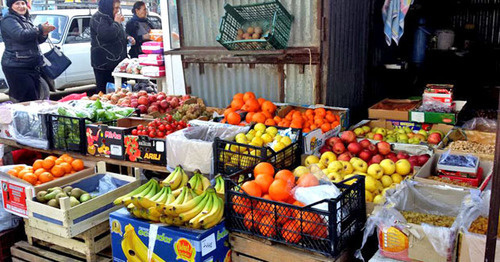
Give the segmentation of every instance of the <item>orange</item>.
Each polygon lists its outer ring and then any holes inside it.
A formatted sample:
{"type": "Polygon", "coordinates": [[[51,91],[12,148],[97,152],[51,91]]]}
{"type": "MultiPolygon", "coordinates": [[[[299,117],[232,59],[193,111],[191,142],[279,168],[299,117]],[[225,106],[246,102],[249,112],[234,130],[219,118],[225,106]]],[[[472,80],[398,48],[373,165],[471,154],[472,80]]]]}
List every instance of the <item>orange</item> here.
{"type": "Polygon", "coordinates": [[[272,119],[268,119],[263,123],[267,126],[275,126],[276,124],[276,122],[272,119]]]}
{"type": "Polygon", "coordinates": [[[11,169],[7,171],[8,174],[12,176],[17,177],[18,175],[18,171],[15,169],[11,169]]]}
{"type": "Polygon", "coordinates": [[[43,164],[43,160],[40,159],[36,160],[33,164],[33,169],[36,170],[43,167],[42,164],[43,164]]]}
{"type": "Polygon", "coordinates": [[[245,106],[243,107],[245,111],[251,112],[255,112],[259,111],[260,107],[259,103],[258,103],[257,99],[253,98],[248,98],[250,99],[245,100],[245,106]]]}
{"type": "Polygon", "coordinates": [[[13,169],[17,170],[18,172],[22,170],[23,169],[25,169],[25,166],[15,166],[13,169]]]}
{"type": "Polygon", "coordinates": [[[292,116],[292,119],[302,119],[302,115],[300,111],[295,111],[292,116]]]}
{"type": "Polygon", "coordinates": [[[277,123],[278,123],[282,121],[281,117],[277,116],[276,116],[272,119],[277,123]]]}
{"type": "Polygon", "coordinates": [[[245,118],[245,120],[247,123],[251,123],[252,121],[253,115],[256,113],[252,112],[248,112],[245,118]]]}
{"type": "Polygon", "coordinates": [[[61,163],[65,163],[65,161],[61,158],[57,158],[59,159],[55,160],[55,165],[60,165],[61,163]]]}
{"type": "Polygon", "coordinates": [[[239,99],[236,99],[232,101],[230,105],[232,109],[237,110],[241,109],[243,107],[244,103],[244,101],[239,99]]]}
{"type": "Polygon", "coordinates": [[[287,222],[289,218],[293,218],[292,215],[292,211],[290,208],[282,206],[278,206],[276,207],[277,213],[277,221],[279,224],[283,224],[287,222]]]}
{"type": "Polygon", "coordinates": [[[265,123],[266,118],[265,115],[259,112],[260,113],[255,113],[252,118],[253,123],[254,122],[261,123],[265,123]]]}
{"type": "Polygon", "coordinates": [[[270,214],[272,215],[267,215],[261,218],[259,228],[260,233],[265,236],[268,237],[275,236],[276,232],[275,226],[276,222],[274,215],[270,214]]]}
{"type": "Polygon", "coordinates": [[[229,113],[227,119],[227,123],[233,125],[238,125],[241,121],[241,117],[238,113],[234,112],[230,112],[232,113],[229,113]]]}
{"type": "Polygon", "coordinates": [[[286,222],[283,226],[281,233],[284,239],[288,242],[293,243],[297,243],[301,240],[300,229],[300,223],[297,221],[289,220],[291,221],[286,222]]]}
{"type": "Polygon", "coordinates": [[[286,181],[281,179],[277,179],[270,185],[269,190],[269,195],[273,200],[278,201],[286,201],[291,195],[292,185],[286,181]]]}
{"type": "Polygon", "coordinates": [[[311,130],[314,130],[318,128],[316,124],[312,124],[310,127],[311,130]]]}
{"type": "Polygon", "coordinates": [[[308,109],[305,111],[305,115],[308,116],[314,116],[314,111],[312,109],[308,109]]]}
{"type": "Polygon", "coordinates": [[[46,159],[51,159],[55,161],[56,159],[57,161],[57,157],[55,156],[51,156],[53,155],[46,157],[46,159]]]}
{"type": "Polygon", "coordinates": [[[64,176],[65,173],[65,169],[59,165],[55,165],[51,170],[51,174],[55,177],[60,177],[64,176]]]}
{"type": "Polygon", "coordinates": [[[260,186],[254,181],[247,181],[241,186],[242,190],[248,194],[248,195],[256,197],[261,197],[262,195],[262,191],[260,186]]]}
{"type": "Polygon", "coordinates": [[[235,112],[235,109],[231,108],[229,108],[225,110],[224,113],[224,117],[227,118],[228,114],[232,112],[235,112]]]}
{"type": "Polygon", "coordinates": [[[293,120],[295,121],[292,121],[290,125],[288,126],[292,128],[296,128],[301,129],[303,126],[301,122],[297,121],[293,120]]]}
{"type": "Polygon", "coordinates": [[[315,111],[314,112],[316,116],[324,117],[326,114],[326,110],[323,108],[317,108],[313,110],[315,111]]]}
{"type": "Polygon", "coordinates": [[[338,126],[339,124],[339,122],[338,121],[334,121],[334,123],[333,121],[331,125],[332,127],[333,128],[334,128],[338,126]]]}
{"type": "Polygon", "coordinates": [[[262,107],[261,105],[262,111],[270,112],[269,113],[273,114],[274,113],[276,109],[276,105],[273,105],[275,104],[269,101],[264,101],[266,102],[262,103],[262,107]]]}
{"type": "Polygon", "coordinates": [[[244,224],[247,229],[252,230],[252,228],[258,229],[258,227],[261,217],[262,219],[262,214],[261,214],[255,210],[251,212],[249,212],[247,213],[244,218],[244,224]]]}
{"type": "Polygon", "coordinates": [[[265,119],[272,119],[273,118],[271,114],[272,113],[270,113],[266,111],[262,111],[261,113],[265,115],[264,116],[267,118],[265,119]]]}
{"type": "Polygon", "coordinates": [[[266,99],[262,98],[258,98],[257,101],[258,101],[260,106],[262,106],[265,101],[266,103],[266,99]]]}
{"type": "Polygon", "coordinates": [[[22,179],[28,182],[34,186],[37,181],[38,180],[36,176],[32,173],[27,173],[23,175],[22,179]]]}
{"type": "Polygon", "coordinates": [[[275,176],[275,179],[280,179],[285,181],[292,185],[292,187],[295,186],[295,177],[291,171],[285,169],[277,172],[275,176]]]}
{"type": "Polygon", "coordinates": [[[74,160],[71,164],[73,168],[74,171],[79,171],[84,169],[84,164],[82,160],[78,159],[74,160]]]}
{"type": "Polygon", "coordinates": [[[54,180],[54,177],[48,172],[43,172],[38,178],[41,183],[44,183],[54,180]]]}
{"type": "Polygon", "coordinates": [[[325,117],[326,120],[331,123],[336,120],[335,116],[331,114],[327,114],[325,117]]]}
{"type": "Polygon", "coordinates": [[[318,126],[322,126],[320,125],[324,124],[324,120],[321,118],[315,118],[314,120],[314,124],[318,126]]]}
{"type": "Polygon", "coordinates": [[[329,123],[325,123],[321,125],[321,129],[323,133],[324,133],[328,132],[331,128],[331,125],[329,123]]]}
{"type": "Polygon", "coordinates": [[[55,160],[51,158],[47,157],[49,158],[44,159],[42,165],[43,168],[47,170],[50,170],[55,164],[55,160]]]}
{"type": "Polygon", "coordinates": [[[302,211],[298,211],[293,213],[297,221],[300,221],[302,228],[303,232],[309,234],[314,232],[318,227],[319,226],[325,223],[318,214],[312,213],[313,212],[302,211]]]}
{"type": "Polygon", "coordinates": [[[66,174],[70,173],[72,171],[72,167],[71,164],[64,162],[65,163],[61,163],[60,166],[64,169],[65,173],[66,174]]]}
{"type": "Polygon", "coordinates": [[[308,133],[312,130],[310,128],[306,127],[307,128],[303,128],[302,132],[304,133],[308,133]]]}
{"type": "Polygon", "coordinates": [[[43,168],[39,168],[35,170],[34,175],[37,177],[41,176],[39,175],[45,172],[48,172],[43,168]]]}
{"type": "MultiPolygon", "coordinates": [[[[260,213],[269,214],[275,211],[274,210],[275,205],[261,201],[259,201],[256,206],[256,208],[260,213]]],[[[267,194],[266,194],[261,197],[264,199],[273,201],[272,200],[272,198],[267,194]]],[[[264,174],[263,176],[265,176],[264,174]]]]}
{"type": "Polygon", "coordinates": [[[241,196],[233,196],[232,202],[233,204],[233,208],[235,212],[241,214],[245,214],[250,211],[251,203],[249,199],[241,196]]]}
{"type": "Polygon", "coordinates": [[[266,174],[272,176],[270,177],[274,177],[274,167],[269,163],[265,162],[261,162],[254,167],[254,177],[256,177],[260,174],[266,174]]]}
{"type": "Polygon", "coordinates": [[[242,93],[238,93],[233,96],[233,100],[240,99],[238,100],[243,100],[244,94],[242,93]]]}
{"type": "Polygon", "coordinates": [[[27,169],[24,169],[18,172],[18,176],[19,178],[23,178],[23,176],[27,173],[32,173],[31,170],[30,170],[26,168],[27,169]]]}
{"type": "Polygon", "coordinates": [[[285,117],[285,119],[291,121],[293,116],[293,114],[295,110],[293,110],[289,112],[285,117]]]}
{"type": "Polygon", "coordinates": [[[250,99],[256,99],[256,97],[254,93],[252,92],[246,92],[243,96],[243,101],[245,101],[245,102],[250,99]]]}
{"type": "Polygon", "coordinates": [[[275,179],[271,176],[266,174],[259,174],[255,179],[255,183],[260,187],[262,194],[264,194],[268,193],[268,191],[269,187],[274,180],[275,179]]]}

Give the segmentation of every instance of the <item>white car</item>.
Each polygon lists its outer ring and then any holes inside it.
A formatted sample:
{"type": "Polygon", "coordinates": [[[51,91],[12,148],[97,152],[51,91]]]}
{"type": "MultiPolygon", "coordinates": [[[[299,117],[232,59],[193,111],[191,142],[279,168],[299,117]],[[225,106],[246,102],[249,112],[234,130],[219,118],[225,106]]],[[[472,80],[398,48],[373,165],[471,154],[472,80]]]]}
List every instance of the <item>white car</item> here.
{"type": "MultiPolygon", "coordinates": [[[[83,9],[62,9],[58,10],[36,11],[32,12],[32,18],[35,26],[47,21],[57,28],[49,34],[51,41],[63,51],[63,52],[72,62],[68,69],[60,76],[56,80],[42,79],[42,85],[48,85],[52,91],[69,87],[91,84],[95,84],[95,79],[93,71],[90,61],[91,39],[90,32],[90,19],[95,10],[83,9]]],[[[149,13],[149,19],[156,28],[161,28],[161,19],[159,15],[154,13],[149,13]]],[[[0,91],[5,93],[8,88],[3,71],[0,69],[0,91]]],[[[125,17],[123,24],[124,28],[126,23],[132,16],[131,10],[123,10],[123,14],[125,17]]],[[[48,43],[42,43],[39,48],[45,53],[51,49],[48,43]]],[[[0,44],[0,60],[4,50],[4,44],[2,40],[0,44]]]]}

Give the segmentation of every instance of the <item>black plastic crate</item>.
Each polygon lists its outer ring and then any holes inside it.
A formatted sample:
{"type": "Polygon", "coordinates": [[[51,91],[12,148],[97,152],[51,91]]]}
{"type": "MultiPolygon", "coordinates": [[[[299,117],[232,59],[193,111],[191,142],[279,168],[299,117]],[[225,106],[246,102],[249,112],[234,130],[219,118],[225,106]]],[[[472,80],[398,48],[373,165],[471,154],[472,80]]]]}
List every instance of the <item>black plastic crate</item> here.
{"type": "MultiPolygon", "coordinates": [[[[250,145],[238,143],[234,141],[229,141],[217,138],[214,141],[214,168],[215,174],[229,175],[242,170],[253,167],[259,163],[266,161],[272,163],[277,169],[286,169],[291,167],[300,165],[302,150],[302,133],[301,129],[292,129],[292,132],[297,135],[297,140],[283,149],[277,152],[268,147],[258,147],[250,145]],[[250,151],[252,150],[258,153],[250,154],[240,153],[243,151],[250,151]]],[[[275,127],[279,130],[285,130],[290,128],[280,127],[275,127]]]]}
{"type": "Polygon", "coordinates": [[[47,128],[50,147],[52,149],[67,151],[77,152],[85,155],[87,151],[87,145],[85,129],[86,122],[87,120],[90,124],[90,120],[83,118],[64,116],[52,114],[46,114],[46,124],[47,128]]]}
{"type": "Polygon", "coordinates": [[[364,176],[355,176],[335,185],[343,192],[337,198],[320,201],[304,207],[251,196],[241,191],[239,186],[246,181],[254,179],[252,168],[224,177],[226,192],[225,211],[226,227],[229,231],[243,233],[320,253],[327,256],[338,257],[346,247],[360,247],[362,233],[366,220],[366,212],[364,176]],[[318,205],[327,205],[328,211],[317,209],[318,205]],[[345,182],[357,179],[352,185],[345,184],[345,182]],[[254,213],[258,221],[252,220],[254,213]]]}

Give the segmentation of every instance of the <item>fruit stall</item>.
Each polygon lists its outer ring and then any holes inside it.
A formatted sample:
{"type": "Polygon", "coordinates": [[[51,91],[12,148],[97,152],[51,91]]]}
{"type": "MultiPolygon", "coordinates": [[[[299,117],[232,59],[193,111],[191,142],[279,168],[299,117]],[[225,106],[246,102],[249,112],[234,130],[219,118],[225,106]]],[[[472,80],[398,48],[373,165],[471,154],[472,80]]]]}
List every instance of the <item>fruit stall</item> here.
{"type": "Polygon", "coordinates": [[[69,95],[57,101],[46,100],[0,104],[0,182],[2,190],[0,236],[9,235],[9,242],[0,237],[0,260],[25,261],[267,261],[290,259],[294,261],[479,261],[486,255],[485,245],[496,232],[487,231],[496,221],[489,202],[498,198],[498,132],[496,116],[462,114],[469,102],[455,99],[453,85],[425,83],[419,97],[388,97],[364,108],[360,116],[359,108],[338,106],[334,103],[322,104],[315,86],[315,99],[307,103],[286,96],[285,85],[294,82],[294,73],[285,81],[285,69],[300,63],[302,74],[319,63],[317,51],[303,53],[299,47],[287,45],[302,17],[284,0],[238,6],[226,5],[214,41],[227,51],[214,62],[192,47],[164,51],[162,38],[169,35],[156,31],[151,34],[153,41],[144,43],[139,58],[123,60],[114,71],[115,83],[106,93],[69,95]],[[222,92],[225,99],[215,99],[212,94],[194,95],[187,86],[185,95],[165,91],[169,75],[165,76],[166,63],[175,53],[185,55],[181,69],[186,72],[190,64],[199,63],[199,74],[205,74],[203,64],[223,62],[228,69],[248,63],[258,67],[265,63],[281,63],[280,94],[257,92],[242,85],[222,92]],[[156,80],[156,85],[150,83],[124,84],[121,79],[156,80]]]}

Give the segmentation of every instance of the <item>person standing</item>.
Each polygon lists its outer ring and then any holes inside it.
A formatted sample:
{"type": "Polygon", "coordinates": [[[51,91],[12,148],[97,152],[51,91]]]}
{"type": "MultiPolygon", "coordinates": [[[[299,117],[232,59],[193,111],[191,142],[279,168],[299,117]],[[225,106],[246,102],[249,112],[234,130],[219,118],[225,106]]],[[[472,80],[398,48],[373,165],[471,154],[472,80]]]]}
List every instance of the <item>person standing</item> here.
{"type": "Polygon", "coordinates": [[[91,36],[91,66],[93,67],[96,80],[96,91],[106,93],[106,82],[114,82],[112,75],[113,70],[121,61],[127,57],[127,40],[135,44],[135,40],[131,37],[127,37],[121,23],[125,20],[120,11],[120,0],[100,0],[98,6],[98,11],[92,17],[90,22],[91,36]]]}
{"type": "Polygon", "coordinates": [[[138,1],[134,3],[132,11],[134,16],[127,22],[126,27],[126,33],[130,36],[132,36],[136,41],[135,45],[132,45],[129,51],[129,56],[132,58],[137,58],[142,52],[141,46],[143,42],[150,40],[150,36],[149,33],[151,29],[155,29],[151,22],[147,19],[148,12],[145,3],[142,1],[138,1]]]}
{"type": "Polygon", "coordinates": [[[3,39],[5,43],[5,48],[1,62],[3,71],[9,86],[9,97],[12,102],[22,102],[36,100],[40,98],[40,67],[42,64],[42,59],[38,45],[46,41],[49,33],[56,28],[47,22],[38,26],[34,26],[31,20],[26,0],[7,0],[7,5],[9,9],[8,14],[3,17],[1,24],[1,31],[3,39]]]}

